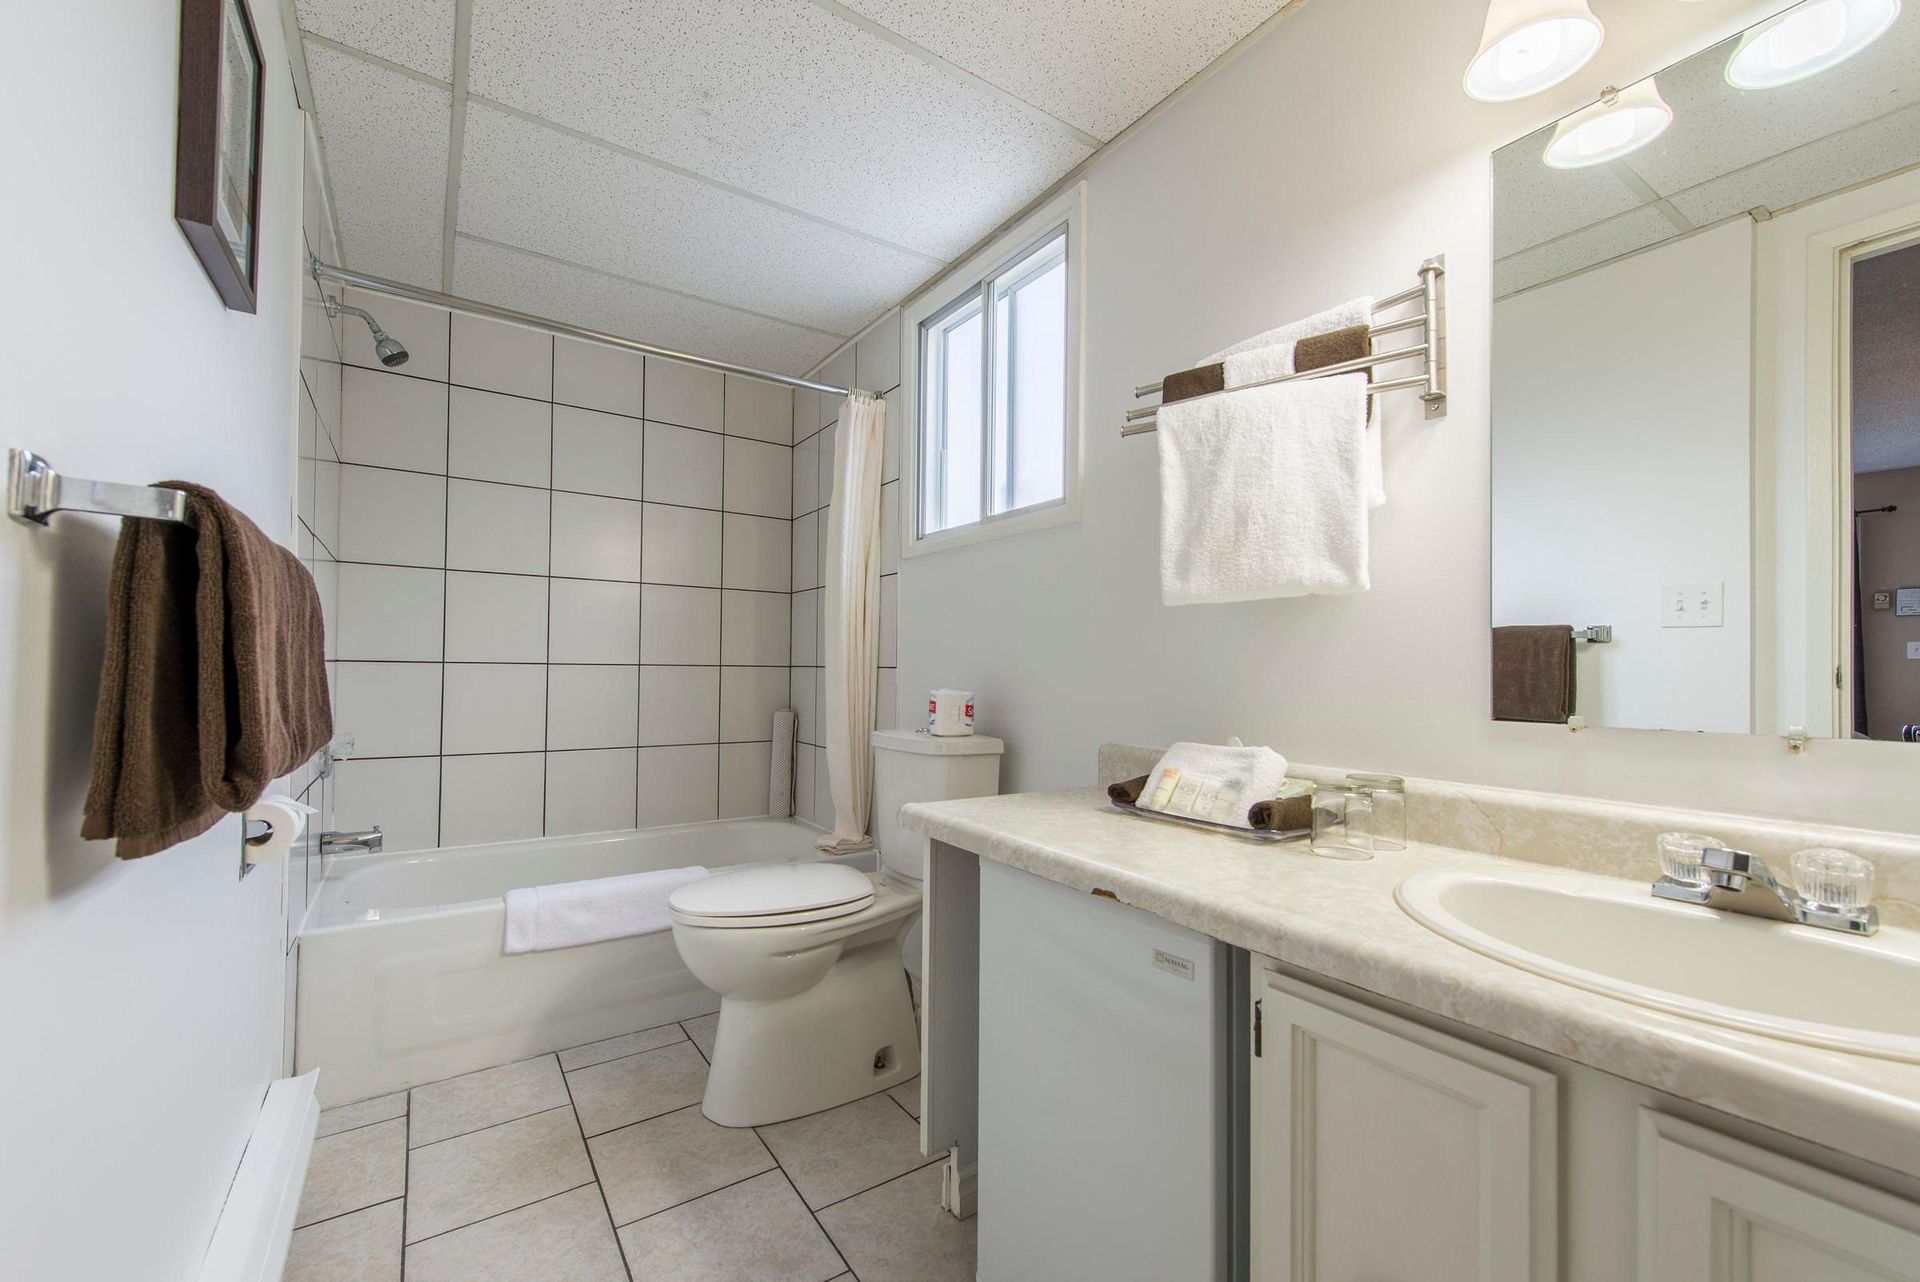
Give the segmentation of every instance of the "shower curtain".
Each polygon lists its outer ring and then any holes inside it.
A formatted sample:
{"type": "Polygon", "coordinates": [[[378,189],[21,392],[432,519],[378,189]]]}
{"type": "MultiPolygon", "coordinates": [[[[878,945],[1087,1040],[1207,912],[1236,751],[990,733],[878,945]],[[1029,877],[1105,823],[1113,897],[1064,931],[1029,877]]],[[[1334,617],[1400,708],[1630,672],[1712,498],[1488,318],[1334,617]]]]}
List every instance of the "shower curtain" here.
{"type": "Polygon", "coordinates": [[[841,412],[836,436],[832,493],[822,551],[825,570],[825,686],[820,714],[826,727],[826,765],[834,811],[834,830],[816,843],[821,850],[838,853],[866,849],[873,845],[868,833],[873,787],[873,752],[870,739],[875,719],[879,600],[879,495],[883,468],[885,404],[880,400],[858,392],[849,394],[841,412]]]}

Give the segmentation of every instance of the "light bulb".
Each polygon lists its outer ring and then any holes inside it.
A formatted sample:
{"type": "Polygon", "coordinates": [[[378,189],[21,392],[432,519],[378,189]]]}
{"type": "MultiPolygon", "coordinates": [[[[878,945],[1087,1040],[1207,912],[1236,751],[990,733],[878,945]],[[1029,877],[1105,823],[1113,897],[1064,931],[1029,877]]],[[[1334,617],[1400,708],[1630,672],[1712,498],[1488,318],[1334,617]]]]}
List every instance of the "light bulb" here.
{"type": "Polygon", "coordinates": [[[1790,84],[1825,71],[1853,56],[1884,34],[1901,12],[1901,0],[1808,0],[1754,28],[1742,38],[1725,71],[1727,81],[1742,90],[1762,90],[1790,84]]]}
{"type": "Polygon", "coordinates": [[[1588,62],[1599,48],[1604,31],[1584,0],[1491,0],[1481,43],[1462,80],[1468,96],[1485,101],[1510,101],[1537,93],[1568,78],[1588,62]]]}

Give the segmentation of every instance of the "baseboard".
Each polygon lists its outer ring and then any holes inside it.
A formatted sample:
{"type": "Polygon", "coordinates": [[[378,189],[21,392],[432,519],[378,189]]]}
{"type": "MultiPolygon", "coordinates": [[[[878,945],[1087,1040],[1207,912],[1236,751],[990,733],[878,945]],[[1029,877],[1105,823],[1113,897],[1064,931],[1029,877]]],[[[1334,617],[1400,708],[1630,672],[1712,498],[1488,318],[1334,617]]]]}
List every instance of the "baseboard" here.
{"type": "Polygon", "coordinates": [[[318,1069],[304,1075],[275,1081],[267,1092],[199,1273],[199,1282],[281,1282],[319,1117],[316,1089],[318,1069]]]}
{"type": "Polygon", "coordinates": [[[942,1172],[941,1205],[958,1219],[972,1218],[976,1214],[977,1168],[969,1168],[963,1171],[957,1167],[957,1150],[954,1150],[941,1168],[942,1172]]]}

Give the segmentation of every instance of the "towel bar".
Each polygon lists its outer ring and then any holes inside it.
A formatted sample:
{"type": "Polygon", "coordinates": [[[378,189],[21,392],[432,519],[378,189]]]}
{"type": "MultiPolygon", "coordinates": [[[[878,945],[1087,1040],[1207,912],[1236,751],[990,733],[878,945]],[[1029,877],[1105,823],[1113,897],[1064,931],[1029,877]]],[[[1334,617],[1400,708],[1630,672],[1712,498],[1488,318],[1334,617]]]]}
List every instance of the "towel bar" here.
{"type": "Polygon", "coordinates": [[[6,482],[7,514],[19,520],[45,525],[57,510],[190,523],[187,492],[166,487],[134,485],[63,476],[43,458],[25,449],[9,449],[6,482]]]}
{"type": "Polygon", "coordinates": [[[1594,644],[1607,644],[1613,641],[1613,629],[1611,625],[1595,625],[1587,628],[1572,630],[1572,640],[1579,642],[1586,642],[1594,644]]]}
{"type": "MultiPolygon", "coordinates": [[[[1371,324],[1373,336],[1416,329],[1422,330],[1422,342],[1307,371],[1282,375],[1205,395],[1216,395],[1276,383],[1355,372],[1398,361],[1420,358],[1424,363],[1423,373],[1371,383],[1368,396],[1420,387],[1428,419],[1444,416],[1447,405],[1444,318],[1444,254],[1427,260],[1419,268],[1421,284],[1374,302],[1374,316],[1415,300],[1422,304],[1420,315],[1371,324]]],[[[1127,410],[1120,433],[1122,438],[1156,431],[1157,404],[1127,410]]],[[[1135,386],[1135,399],[1161,393],[1163,381],[1135,386]]]]}

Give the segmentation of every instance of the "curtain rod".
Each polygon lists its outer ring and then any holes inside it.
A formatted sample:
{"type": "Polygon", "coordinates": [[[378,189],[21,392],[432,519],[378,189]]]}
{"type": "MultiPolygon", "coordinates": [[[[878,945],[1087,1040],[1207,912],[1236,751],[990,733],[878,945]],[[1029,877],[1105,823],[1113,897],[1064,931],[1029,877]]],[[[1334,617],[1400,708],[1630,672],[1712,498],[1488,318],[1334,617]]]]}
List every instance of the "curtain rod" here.
{"type": "Polygon", "coordinates": [[[486,303],[450,295],[322,262],[315,256],[309,256],[309,269],[317,282],[321,277],[349,286],[455,310],[461,310],[556,334],[754,379],[837,395],[846,395],[859,390],[678,351],[486,303]]]}

